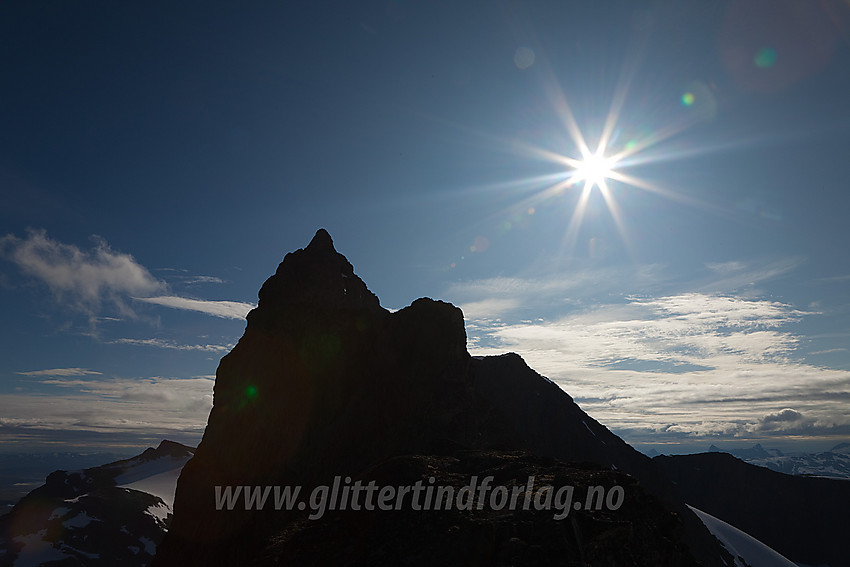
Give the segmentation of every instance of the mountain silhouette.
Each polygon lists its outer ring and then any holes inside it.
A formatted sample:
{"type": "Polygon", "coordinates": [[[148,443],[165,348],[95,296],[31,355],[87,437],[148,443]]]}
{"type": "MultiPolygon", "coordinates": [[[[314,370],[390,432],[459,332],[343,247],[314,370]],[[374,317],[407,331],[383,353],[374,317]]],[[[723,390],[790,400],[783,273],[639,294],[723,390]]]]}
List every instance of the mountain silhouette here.
{"type": "Polygon", "coordinates": [[[321,228],[306,248],[289,253],[259,291],[259,305],[248,314],[245,334],[217,368],[214,402],[203,439],[179,478],[171,527],[155,557],[154,565],[313,564],[341,565],[453,564],[476,565],[722,565],[730,559],[651,461],[582,411],[567,393],[534,371],[516,354],[479,358],[468,354],[462,310],[448,303],[423,297],[395,313],[383,308],[344,256],[336,251],[329,233],[321,228]],[[509,486],[523,485],[529,476],[575,487],[578,495],[592,486],[624,486],[626,499],[620,511],[577,510],[565,520],[553,520],[551,513],[448,510],[334,511],[311,521],[309,509],[221,508],[221,491],[228,487],[318,487],[345,478],[402,486],[417,482],[444,482],[460,488],[471,478],[489,475],[509,486]]]}

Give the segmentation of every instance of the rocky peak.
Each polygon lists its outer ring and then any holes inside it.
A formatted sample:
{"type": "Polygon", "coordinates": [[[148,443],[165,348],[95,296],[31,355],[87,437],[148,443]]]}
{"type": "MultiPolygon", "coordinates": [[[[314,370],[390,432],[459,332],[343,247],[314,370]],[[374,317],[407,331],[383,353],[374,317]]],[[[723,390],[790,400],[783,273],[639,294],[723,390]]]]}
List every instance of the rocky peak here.
{"type": "MultiPolygon", "coordinates": [[[[214,404],[201,445],[183,470],[176,493],[174,522],[157,558],[157,565],[241,564],[302,521],[290,515],[233,510],[225,514],[214,510],[214,486],[328,485],[334,476],[357,477],[392,459],[412,455],[432,455],[435,463],[459,450],[525,451],[569,461],[593,461],[607,470],[615,469],[632,473],[677,513],[689,514],[672,493],[672,486],[656,480],[651,462],[582,411],[564,391],[529,368],[518,355],[473,359],[467,351],[462,310],[448,303],[423,297],[393,314],[383,308],[343,255],[336,251],[329,233],[321,228],[307,247],[287,254],[275,272],[261,287],[258,307],[249,314],[245,334],[217,368],[214,404]]],[[[691,524],[687,530],[700,552],[713,547],[691,524]]],[[[392,556],[393,562],[405,553],[403,539],[392,556]]],[[[433,517],[426,514],[411,516],[424,523],[433,517]]],[[[407,534],[418,538],[422,532],[416,527],[407,534]]]]}
{"type": "Polygon", "coordinates": [[[316,250],[330,252],[336,252],[334,247],[332,238],[327,230],[323,228],[319,228],[311,241],[307,246],[307,250],[316,250]]]}
{"type": "Polygon", "coordinates": [[[164,440],[155,448],[148,448],[138,457],[143,460],[152,460],[164,457],[170,457],[181,458],[190,456],[194,453],[194,449],[179,443],[168,440],[164,440]]]}
{"type": "Polygon", "coordinates": [[[249,325],[255,321],[268,322],[298,315],[292,311],[309,310],[322,312],[343,310],[382,311],[378,299],[355,273],[353,267],[344,256],[335,250],[331,236],[325,229],[319,229],[307,247],[287,254],[278,267],[275,274],[266,281],[259,292],[259,306],[249,316],[249,325]]]}

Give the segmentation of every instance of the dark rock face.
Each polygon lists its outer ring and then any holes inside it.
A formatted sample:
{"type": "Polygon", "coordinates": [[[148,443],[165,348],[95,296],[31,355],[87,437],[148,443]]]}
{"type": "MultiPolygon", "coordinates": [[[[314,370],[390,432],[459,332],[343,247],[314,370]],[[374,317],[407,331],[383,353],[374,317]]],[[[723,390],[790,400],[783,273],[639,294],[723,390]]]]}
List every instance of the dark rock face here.
{"type": "Polygon", "coordinates": [[[741,529],[793,561],[810,565],[829,565],[833,567],[850,567],[850,547],[846,538],[850,531],[850,480],[792,476],[747,463],[727,453],[712,452],[692,455],[658,456],[654,460],[677,486],[688,503],[741,529]]]}
{"type": "MultiPolygon", "coordinates": [[[[590,461],[633,474],[645,488],[653,492],[684,526],[682,537],[705,564],[721,565],[719,547],[648,460],[582,411],[567,394],[529,368],[516,354],[475,360],[467,353],[462,311],[450,304],[423,298],[395,313],[383,309],[343,255],[336,252],[328,232],[320,230],[306,248],[286,255],[275,274],[261,287],[258,307],[249,314],[245,334],[233,350],[222,359],[217,372],[214,406],[195,458],[186,465],[178,483],[173,525],[156,558],[155,565],[225,565],[289,557],[301,564],[341,557],[341,544],[326,542],[337,551],[311,556],[292,535],[307,512],[215,510],[215,486],[329,485],[335,475],[359,477],[390,459],[419,455],[426,460],[452,456],[463,450],[522,451],[569,461],[590,461]]],[[[401,558],[412,538],[420,538],[419,528],[434,516],[407,511],[411,531],[386,551],[388,557],[401,558]]],[[[369,537],[379,540],[393,514],[376,512],[376,530],[369,537]]],[[[303,532],[333,534],[333,524],[328,520],[303,532]]],[[[423,543],[423,562],[440,563],[437,545],[429,559],[423,543]]],[[[468,518],[460,522],[467,527],[477,524],[468,518]]],[[[615,538],[610,545],[632,545],[615,538]]],[[[562,564],[582,558],[573,553],[562,564]]],[[[501,535],[495,524],[486,529],[501,535]]]]}

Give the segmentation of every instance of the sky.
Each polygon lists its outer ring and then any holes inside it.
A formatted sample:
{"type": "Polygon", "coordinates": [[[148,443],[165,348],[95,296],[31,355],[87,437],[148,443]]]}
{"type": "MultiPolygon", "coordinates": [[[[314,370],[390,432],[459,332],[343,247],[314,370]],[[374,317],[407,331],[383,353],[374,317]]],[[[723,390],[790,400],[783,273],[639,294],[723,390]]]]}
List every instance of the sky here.
{"type": "Polygon", "coordinates": [[[515,1],[425,2],[392,0],[377,2],[202,3],[2,2],[0,15],[0,451],[123,449],[154,445],[164,438],[196,445],[208,417],[217,363],[238,342],[260,287],[287,252],[304,247],[321,226],[386,308],[398,309],[423,296],[454,302],[464,310],[470,352],[478,356],[513,351],[575,398],[585,411],[641,450],[675,453],[760,444],[788,451],[820,451],[850,440],[850,224],[846,220],[850,204],[850,1],[515,1]]]}

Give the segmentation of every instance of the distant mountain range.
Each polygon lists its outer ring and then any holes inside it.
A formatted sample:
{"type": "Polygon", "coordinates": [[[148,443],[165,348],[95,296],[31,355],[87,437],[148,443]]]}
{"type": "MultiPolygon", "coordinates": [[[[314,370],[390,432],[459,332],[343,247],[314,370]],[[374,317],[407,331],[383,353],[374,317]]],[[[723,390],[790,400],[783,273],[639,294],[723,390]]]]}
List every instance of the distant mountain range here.
{"type": "Polygon", "coordinates": [[[45,484],[27,494],[13,508],[11,512],[0,518],[0,566],[83,565],[94,567],[121,565],[141,567],[149,564],[170,523],[177,478],[183,466],[193,455],[195,449],[170,441],[164,441],[155,449],[151,447],[138,456],[104,465],[75,471],[58,470],[48,475],[45,484]]]}
{"type": "Polygon", "coordinates": [[[850,443],[842,443],[825,452],[804,454],[783,454],[779,449],[764,449],[760,443],[748,449],[730,450],[723,450],[712,444],[708,452],[723,452],[731,454],[751,464],[767,468],[779,472],[796,475],[816,476],[830,478],[850,479],[850,443]]]}
{"type": "Polygon", "coordinates": [[[20,452],[0,453],[0,516],[6,514],[25,495],[42,484],[48,474],[58,469],[84,469],[131,457],[133,453],[93,452],[20,452]]]}

